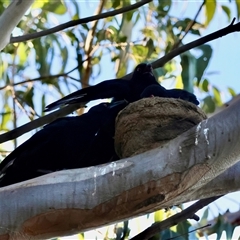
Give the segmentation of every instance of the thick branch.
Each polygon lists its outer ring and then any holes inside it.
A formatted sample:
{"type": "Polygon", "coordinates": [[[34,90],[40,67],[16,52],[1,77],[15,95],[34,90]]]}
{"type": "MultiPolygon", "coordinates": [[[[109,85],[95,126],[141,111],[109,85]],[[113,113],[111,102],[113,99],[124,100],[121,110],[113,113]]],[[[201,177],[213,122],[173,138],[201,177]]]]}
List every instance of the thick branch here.
{"type": "MultiPolygon", "coordinates": [[[[10,236],[17,239],[22,238],[41,239],[72,234],[140,215],[187,200],[191,194],[196,198],[204,198],[204,185],[239,161],[240,157],[239,139],[240,129],[240,101],[237,101],[225,110],[179,136],[160,148],[149,151],[139,155],[112,163],[99,166],[58,172],[0,189],[0,232],[3,236],[10,236]],[[202,187],[202,192],[198,191],[202,187]]],[[[216,196],[215,192],[211,189],[212,196],[216,196]]]]}

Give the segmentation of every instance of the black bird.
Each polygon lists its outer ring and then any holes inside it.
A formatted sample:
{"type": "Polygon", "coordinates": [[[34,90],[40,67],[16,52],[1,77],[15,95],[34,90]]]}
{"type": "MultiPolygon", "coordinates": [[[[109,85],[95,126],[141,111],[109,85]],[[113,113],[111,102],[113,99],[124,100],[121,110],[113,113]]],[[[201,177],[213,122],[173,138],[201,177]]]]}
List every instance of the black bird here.
{"type": "Polygon", "coordinates": [[[119,111],[123,109],[127,104],[126,100],[113,103],[102,103],[93,107],[86,113],[80,116],[59,118],[46,126],[17,148],[0,163],[0,187],[5,186],[37,177],[48,173],[65,169],[81,168],[101,164],[119,159],[115,153],[114,144],[115,119],[119,111]]]}
{"type": "Polygon", "coordinates": [[[130,80],[122,79],[117,79],[104,81],[94,86],[88,87],[77,91],[47,106],[44,112],[53,110],[63,105],[71,104],[75,103],[86,102],[98,99],[109,98],[114,98],[114,101],[122,100],[124,99],[129,102],[136,101],[140,99],[140,95],[145,88],[151,85],[159,85],[153,74],[151,64],[141,63],[136,67],[130,80]]]}
{"type": "Polygon", "coordinates": [[[164,86],[158,85],[151,85],[144,89],[144,90],[141,94],[141,98],[145,98],[153,96],[163,97],[168,98],[178,98],[195,104],[196,105],[200,104],[195,95],[185,90],[179,89],[170,89],[168,90],[163,87],[164,86]]]}

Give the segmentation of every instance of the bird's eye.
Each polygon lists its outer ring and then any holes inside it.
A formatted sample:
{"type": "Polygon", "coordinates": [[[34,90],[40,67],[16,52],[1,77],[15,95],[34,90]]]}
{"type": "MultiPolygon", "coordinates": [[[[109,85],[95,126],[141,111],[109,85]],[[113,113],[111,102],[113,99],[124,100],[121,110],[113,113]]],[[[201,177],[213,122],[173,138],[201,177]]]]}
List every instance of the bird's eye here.
{"type": "Polygon", "coordinates": [[[142,71],[141,68],[137,68],[137,71],[140,72],[142,71]]]}

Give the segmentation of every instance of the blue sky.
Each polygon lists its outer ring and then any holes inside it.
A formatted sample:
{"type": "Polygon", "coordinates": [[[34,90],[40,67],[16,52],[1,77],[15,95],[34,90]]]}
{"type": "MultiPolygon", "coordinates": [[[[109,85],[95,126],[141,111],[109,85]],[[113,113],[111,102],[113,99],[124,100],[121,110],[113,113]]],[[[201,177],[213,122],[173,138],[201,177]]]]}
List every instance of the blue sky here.
{"type": "MultiPolygon", "coordinates": [[[[240,74],[240,68],[239,64],[240,60],[240,33],[236,32],[215,40],[209,43],[213,49],[213,54],[206,72],[208,78],[211,84],[218,87],[222,93],[223,100],[228,101],[230,96],[226,92],[227,87],[232,87],[238,94],[240,91],[240,86],[238,78],[240,74]]],[[[174,1],[170,13],[174,16],[183,17],[188,17],[193,18],[202,2],[197,0],[195,1],[174,1]]],[[[216,10],[216,14],[207,29],[201,32],[203,36],[225,27],[229,24],[228,19],[226,15],[218,5],[216,10]]],[[[91,1],[87,3],[89,4],[83,3],[80,4],[81,14],[81,18],[89,16],[93,14],[98,4],[98,1],[91,1]]],[[[108,65],[104,67],[103,63],[103,69],[100,75],[93,84],[95,84],[100,81],[104,79],[112,79],[115,75],[113,71],[109,71],[109,67],[108,65]]],[[[227,5],[231,10],[232,14],[232,18],[237,16],[235,4],[233,1],[230,5],[228,1],[218,1],[219,4],[227,5]]],[[[198,38],[195,36],[187,35],[185,39],[184,38],[184,43],[187,43],[198,38]]],[[[203,9],[197,20],[198,21],[204,23],[204,12],[203,9]]],[[[136,39],[138,32],[133,32],[132,40],[136,39]]],[[[106,62],[109,56],[105,56],[102,58],[102,62],[106,62]]]]}

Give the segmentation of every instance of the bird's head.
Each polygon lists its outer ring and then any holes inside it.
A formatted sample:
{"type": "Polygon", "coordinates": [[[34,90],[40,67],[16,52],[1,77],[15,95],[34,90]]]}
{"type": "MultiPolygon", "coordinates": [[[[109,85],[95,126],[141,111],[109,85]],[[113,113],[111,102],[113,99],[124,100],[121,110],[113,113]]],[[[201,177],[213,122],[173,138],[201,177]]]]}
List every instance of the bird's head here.
{"type": "Polygon", "coordinates": [[[133,94],[133,95],[132,99],[135,101],[139,100],[141,98],[141,94],[144,90],[146,88],[151,85],[159,85],[153,73],[153,69],[151,65],[151,64],[146,63],[142,63],[138,65],[137,65],[134,71],[131,79],[130,82],[133,94]]]}
{"type": "Polygon", "coordinates": [[[134,77],[142,76],[147,77],[145,76],[150,75],[154,77],[153,73],[153,69],[151,65],[151,64],[146,63],[142,63],[138,65],[137,65],[134,71],[133,76],[134,77]]]}

